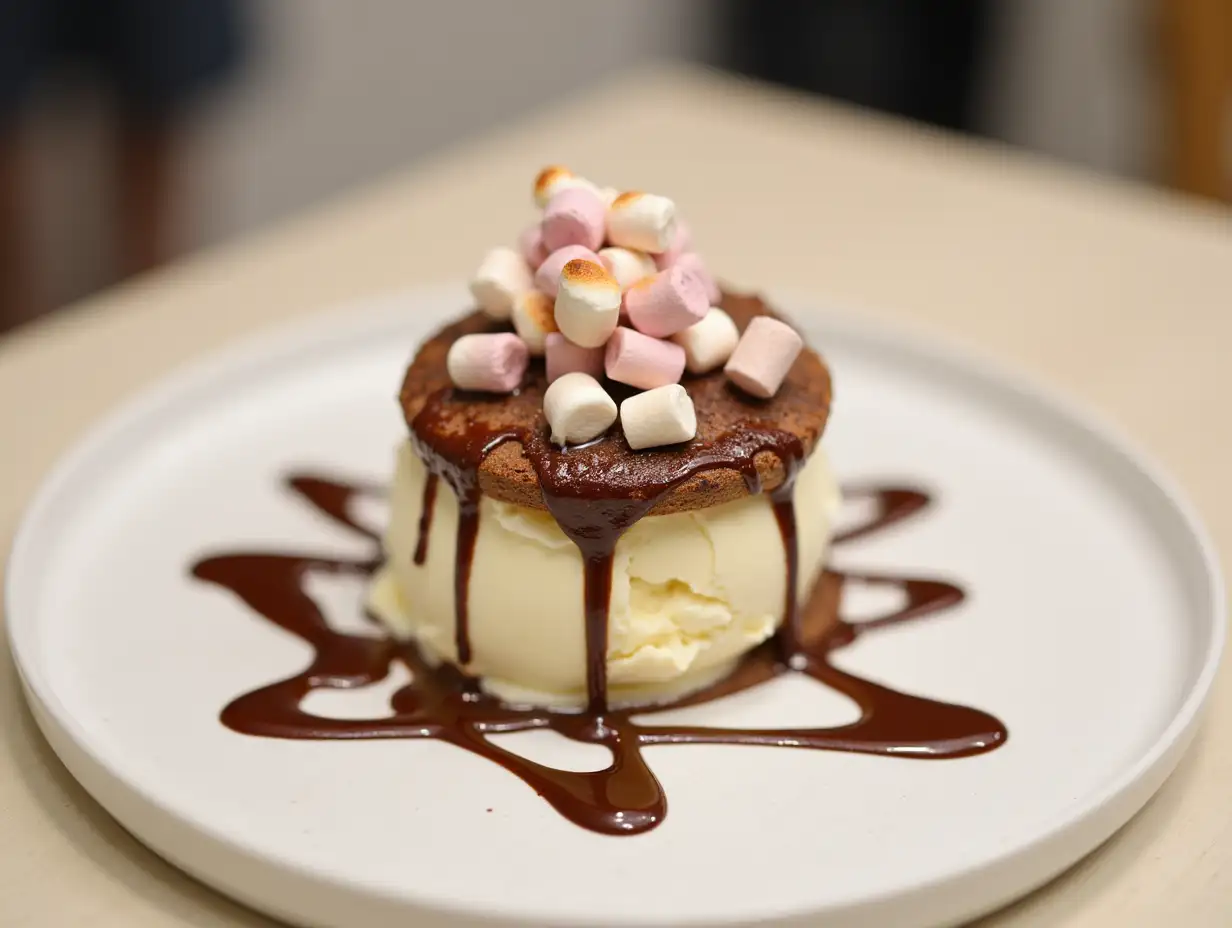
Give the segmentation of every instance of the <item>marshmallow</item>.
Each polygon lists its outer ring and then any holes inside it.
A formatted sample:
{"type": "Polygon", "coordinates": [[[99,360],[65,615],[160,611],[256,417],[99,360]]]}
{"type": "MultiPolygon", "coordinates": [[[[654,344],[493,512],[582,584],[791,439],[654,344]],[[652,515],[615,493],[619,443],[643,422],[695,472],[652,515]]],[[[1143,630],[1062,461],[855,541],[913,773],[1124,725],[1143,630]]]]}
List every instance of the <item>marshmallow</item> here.
{"type": "Polygon", "coordinates": [[[703,281],[710,304],[717,304],[721,298],[721,291],[716,281],[699,255],[693,252],[685,252],[676,259],[673,266],[682,266],[696,274],[703,281]]]}
{"type": "Polygon", "coordinates": [[[574,372],[581,372],[596,378],[603,376],[605,351],[602,347],[590,348],[583,348],[571,342],[557,331],[547,335],[545,341],[545,366],[547,379],[550,384],[563,375],[574,372]]]}
{"type": "Polygon", "coordinates": [[[512,321],[517,334],[526,344],[531,355],[543,355],[545,350],[545,342],[548,335],[557,332],[552,298],[536,289],[523,294],[515,301],[512,313],[512,321]]]}
{"type": "Polygon", "coordinates": [[[603,345],[617,326],[621,303],[621,292],[615,280],[597,260],[575,259],[566,263],[561,271],[555,302],[555,321],[560,332],[573,343],[584,348],[595,348],[603,345]]]}
{"type": "Polygon", "coordinates": [[[603,201],[606,207],[610,207],[620,193],[619,189],[612,187],[599,187],[598,192],[600,197],[603,201]]]}
{"type": "Polygon", "coordinates": [[[678,384],[669,384],[627,398],[620,405],[621,426],[630,448],[637,450],[688,441],[695,437],[697,424],[695,407],[685,388],[678,384]]]}
{"type": "Polygon", "coordinates": [[[605,231],[606,207],[595,190],[582,187],[569,187],[554,193],[545,208],[541,225],[543,246],[550,252],[572,244],[581,245],[593,250],[602,246],[605,231]]]}
{"type": "Polygon", "coordinates": [[[511,333],[468,334],[459,338],[451,345],[446,358],[447,371],[455,386],[461,389],[501,393],[508,393],[519,386],[528,366],[529,354],[526,344],[517,336],[511,333]]]}
{"type": "Polygon", "coordinates": [[[617,417],[617,406],[595,378],[583,372],[570,372],[556,379],[546,390],[543,397],[543,410],[551,430],[551,441],[557,445],[578,444],[597,438],[611,426],[617,417]]]}
{"type": "Polygon", "coordinates": [[[615,198],[608,210],[607,217],[607,236],[610,244],[657,254],[668,250],[675,236],[675,204],[669,198],[638,192],[624,192],[615,198]]]}
{"type": "Polygon", "coordinates": [[[729,315],[717,307],[712,307],[701,321],[672,336],[672,340],[684,349],[687,370],[694,374],[702,374],[717,368],[728,360],[739,341],[740,335],[736,325],[729,315]]]}
{"type": "Polygon", "coordinates": [[[626,291],[634,284],[647,277],[654,275],[657,269],[654,259],[646,253],[620,247],[606,247],[597,252],[600,260],[616,280],[622,291],[626,291]]]}
{"type": "Polygon", "coordinates": [[[688,267],[678,264],[640,282],[628,290],[624,298],[624,307],[633,326],[643,333],[657,338],[666,337],[681,331],[702,320],[710,307],[704,279],[688,267]]]}
{"type": "Polygon", "coordinates": [[[573,188],[586,188],[598,193],[600,189],[587,179],[576,175],[566,167],[558,165],[553,165],[545,168],[538,174],[534,183],[534,200],[536,205],[541,208],[545,207],[553,196],[563,190],[573,188]]]}
{"type": "Polygon", "coordinates": [[[509,247],[498,247],[492,249],[486,254],[470,284],[470,290],[480,308],[494,319],[503,320],[509,318],[515,297],[533,288],[533,279],[530,270],[522,256],[509,247]]]}
{"type": "Polygon", "coordinates": [[[549,254],[535,273],[534,282],[536,288],[554,298],[557,294],[560,275],[565,265],[571,260],[584,259],[599,263],[599,258],[592,250],[579,245],[570,245],[549,254]]]}
{"type": "Polygon", "coordinates": [[[768,316],[758,316],[749,323],[724,369],[728,378],[747,393],[763,399],[774,396],[803,347],[803,341],[796,331],[784,323],[768,316]]]}
{"type": "Polygon", "coordinates": [[[659,269],[664,269],[673,265],[682,254],[692,251],[693,241],[690,227],[683,220],[677,219],[673,239],[667,250],[655,256],[654,260],[659,269]]]}
{"type": "Polygon", "coordinates": [[[683,373],[685,365],[685,349],[671,342],[649,337],[629,328],[619,326],[608,341],[605,356],[605,370],[608,378],[641,389],[646,390],[678,382],[683,373]]]}
{"type": "Polygon", "coordinates": [[[537,269],[543,262],[549,253],[543,243],[541,224],[537,223],[524,229],[519,237],[518,245],[524,259],[531,269],[537,269]]]}

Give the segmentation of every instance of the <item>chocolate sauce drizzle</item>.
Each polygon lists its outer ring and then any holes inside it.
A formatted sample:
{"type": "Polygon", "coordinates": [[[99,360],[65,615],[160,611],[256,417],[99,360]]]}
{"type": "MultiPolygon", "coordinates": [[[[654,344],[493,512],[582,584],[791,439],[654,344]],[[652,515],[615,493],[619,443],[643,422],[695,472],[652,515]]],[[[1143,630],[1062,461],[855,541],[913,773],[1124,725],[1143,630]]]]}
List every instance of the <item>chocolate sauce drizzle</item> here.
{"type": "MultiPolygon", "coordinates": [[[[222,710],[221,721],[235,731],[258,736],[300,739],[431,738],[451,743],[503,766],[533,788],[563,816],[581,826],[606,834],[636,834],[658,826],[666,816],[666,795],[644,759],[643,747],[658,744],[756,744],[928,759],[961,757],[993,750],[1008,738],[1003,723],[980,710],[903,693],[834,667],[829,655],[868,634],[945,611],[963,600],[961,588],[938,579],[825,571],[801,609],[790,594],[781,635],[747,654],[727,678],[669,705],[625,711],[605,708],[604,662],[611,555],[620,534],[653,507],[655,494],[620,491],[620,480],[594,474],[557,452],[560,462],[550,462],[532,436],[507,433],[467,446],[467,436],[457,436],[453,460],[476,465],[472,471],[431,455],[429,465],[455,489],[468,531],[459,526],[458,575],[473,550],[478,514],[477,462],[501,442],[517,438],[538,467],[551,463],[544,497],[551,511],[582,552],[585,565],[589,706],[583,714],[508,706],[477,689],[473,680],[452,666],[430,667],[412,644],[334,631],[304,586],[313,571],[368,577],[380,564],[379,549],[366,559],[313,554],[238,552],[204,558],[193,567],[194,576],[232,591],[255,612],[314,647],[314,659],[302,672],[238,697],[222,710]],[[860,707],[860,718],[850,724],[826,728],[743,729],[653,723],[665,710],[707,703],[763,683],[795,669],[848,696],[860,707]],[[587,772],[560,770],[528,760],[493,743],[488,735],[548,728],[571,740],[605,746],[613,758],[608,768],[587,772]],[[360,720],[320,717],[300,708],[305,695],[316,689],[361,687],[383,680],[397,660],[408,668],[413,679],[391,697],[389,716],[360,720]],[[839,617],[842,591],[849,582],[885,586],[902,591],[906,603],[885,615],[854,624],[839,617]],[[589,490],[602,478],[608,498],[596,503],[589,490]]],[[[773,450],[787,465],[788,478],[772,495],[791,574],[795,569],[795,514],[790,489],[800,457],[792,436],[753,429],[723,440],[682,467],[661,485],[673,485],[707,467],[737,467],[752,491],[760,484],[753,461],[758,451],[773,450]]],[[[375,540],[378,534],[354,519],[351,503],[358,496],[379,490],[319,476],[296,475],[286,485],[323,514],[361,536],[375,540]]],[[[846,491],[873,500],[873,515],[840,536],[835,543],[871,534],[925,509],[929,496],[914,488],[869,486],[846,491]]],[[[426,490],[419,547],[425,550],[435,490],[426,490]]],[[[466,634],[460,622],[459,645],[466,634]]]]}
{"type": "Polygon", "coordinates": [[[425,480],[418,529],[417,542],[413,557],[413,563],[418,566],[422,566],[426,560],[431,527],[434,515],[435,503],[439,479],[436,474],[429,474],[425,480]]]}

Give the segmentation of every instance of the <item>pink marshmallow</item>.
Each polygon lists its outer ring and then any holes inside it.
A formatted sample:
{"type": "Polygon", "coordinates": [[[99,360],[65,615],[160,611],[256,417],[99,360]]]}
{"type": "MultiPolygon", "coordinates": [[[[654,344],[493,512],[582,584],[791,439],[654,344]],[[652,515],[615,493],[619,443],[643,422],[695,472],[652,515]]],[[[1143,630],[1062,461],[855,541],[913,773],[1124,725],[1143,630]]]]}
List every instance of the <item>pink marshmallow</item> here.
{"type": "Polygon", "coordinates": [[[520,385],[529,363],[529,348],[522,339],[511,333],[484,333],[461,336],[451,345],[446,358],[448,374],[456,387],[466,390],[500,393],[509,393],[520,385]]]}
{"type": "Polygon", "coordinates": [[[602,264],[595,251],[580,245],[568,245],[550,253],[539,266],[535,274],[535,287],[554,299],[557,294],[560,276],[565,264],[574,259],[585,259],[602,264]]]}
{"type": "Polygon", "coordinates": [[[691,270],[701,278],[706,289],[707,297],[711,304],[717,305],[721,298],[721,291],[715,279],[697,253],[693,252],[685,252],[676,259],[673,266],[682,266],[691,270]]]}
{"type": "Polygon", "coordinates": [[[549,252],[571,245],[581,245],[595,251],[602,246],[606,225],[607,207],[597,193],[585,187],[570,187],[555,193],[545,207],[541,224],[543,243],[549,252]]]}
{"type": "Polygon", "coordinates": [[[775,395],[803,347],[803,340],[797,332],[785,323],[768,316],[758,316],[749,323],[724,369],[728,378],[746,392],[756,397],[767,399],[775,395]]]}
{"type": "Polygon", "coordinates": [[[629,328],[619,327],[607,342],[605,357],[605,371],[610,379],[646,390],[678,382],[683,374],[685,362],[685,352],[679,345],[648,336],[629,328]]]}
{"type": "Polygon", "coordinates": [[[523,230],[518,239],[519,250],[526,262],[532,270],[536,269],[541,265],[548,255],[548,251],[543,242],[541,224],[534,224],[523,230]]]}
{"type": "Polygon", "coordinates": [[[693,245],[691,230],[683,220],[677,219],[675,226],[675,234],[672,242],[666,251],[653,256],[657,267],[661,270],[672,266],[684,254],[692,251],[693,245]]]}
{"type": "Polygon", "coordinates": [[[597,379],[603,375],[605,351],[603,347],[593,348],[584,348],[574,344],[558,331],[547,335],[545,342],[545,361],[546,375],[549,383],[568,373],[578,372],[585,373],[597,379]]]}
{"type": "Polygon", "coordinates": [[[688,267],[678,264],[636,284],[627,291],[624,298],[624,307],[633,326],[642,333],[658,338],[667,337],[689,327],[704,318],[710,306],[704,278],[688,267]]]}

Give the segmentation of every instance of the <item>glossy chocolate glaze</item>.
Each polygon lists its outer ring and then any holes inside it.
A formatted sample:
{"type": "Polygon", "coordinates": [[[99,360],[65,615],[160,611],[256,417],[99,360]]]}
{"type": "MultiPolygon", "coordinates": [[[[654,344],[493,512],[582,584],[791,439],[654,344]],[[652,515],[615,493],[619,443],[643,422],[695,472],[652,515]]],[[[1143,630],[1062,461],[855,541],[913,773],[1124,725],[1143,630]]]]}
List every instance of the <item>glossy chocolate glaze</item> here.
{"type": "MultiPolygon", "coordinates": [[[[650,508],[654,501],[632,493],[589,510],[584,489],[595,481],[574,459],[545,485],[562,488],[547,504],[580,548],[587,566],[587,617],[591,705],[585,713],[510,707],[479,690],[471,679],[452,666],[430,667],[412,644],[333,631],[304,587],[305,576],[316,571],[368,577],[380,564],[379,548],[368,559],[279,552],[236,552],[205,558],[193,567],[194,576],[230,590],[262,616],[313,646],[314,658],[303,672],[240,696],[222,711],[222,722],[236,731],[259,736],[304,739],[426,738],[446,741],[496,762],[525,781],[565,817],[586,828],[609,834],[636,834],[658,826],[666,815],[666,798],[641,749],[654,744],[747,744],[855,752],[921,759],[959,757],[993,750],[1007,739],[1003,723],[979,710],[902,693],[833,666],[829,656],[869,633],[942,612],[963,600],[961,588],[939,579],[826,571],[799,610],[791,597],[782,634],[746,655],[727,678],[670,705],[632,710],[604,710],[594,658],[601,644],[589,634],[601,600],[606,647],[606,597],[602,577],[610,577],[610,541],[650,508]],[[705,704],[795,670],[849,696],[861,708],[858,721],[828,728],[752,729],[654,724],[655,716],[668,709],[705,704]],[[548,728],[570,739],[608,747],[613,762],[602,770],[582,772],[556,769],[529,760],[493,744],[487,735],[548,728]],[[300,707],[305,694],[317,688],[356,688],[385,679],[395,661],[404,663],[413,679],[392,696],[389,715],[371,719],[332,719],[309,714],[300,707]],[[839,612],[843,587],[852,581],[901,589],[906,604],[884,616],[856,623],[844,621],[839,612]]],[[[352,498],[373,488],[302,474],[288,479],[290,489],[331,519],[370,540],[378,536],[351,516],[352,498]]],[[[871,498],[875,510],[866,522],[840,535],[840,541],[869,535],[926,508],[928,495],[913,488],[870,486],[848,492],[871,498]]],[[[767,432],[759,438],[735,436],[714,455],[740,465],[768,446],[792,459],[792,451],[767,432]]],[[[790,572],[794,555],[795,512],[787,489],[773,495],[790,572]]],[[[477,459],[493,447],[460,435],[461,449],[477,459]]],[[[437,470],[464,499],[467,475],[437,470]]],[[[458,559],[468,558],[469,545],[459,540],[458,559]]]]}

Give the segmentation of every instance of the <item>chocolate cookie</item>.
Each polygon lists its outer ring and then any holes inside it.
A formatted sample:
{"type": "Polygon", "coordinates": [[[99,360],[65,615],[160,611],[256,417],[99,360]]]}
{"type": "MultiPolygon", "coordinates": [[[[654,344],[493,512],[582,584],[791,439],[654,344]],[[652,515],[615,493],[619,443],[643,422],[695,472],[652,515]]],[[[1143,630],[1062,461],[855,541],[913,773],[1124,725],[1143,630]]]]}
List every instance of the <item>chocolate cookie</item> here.
{"type": "MultiPolygon", "coordinates": [[[[587,445],[551,450],[556,471],[567,470],[573,480],[589,485],[588,497],[603,499],[656,499],[651,515],[708,508],[759,491],[771,491],[784,481],[787,467],[775,451],[751,449],[757,479],[732,467],[698,468],[692,465],[723,447],[724,456],[731,454],[733,443],[771,433],[797,440],[806,457],[815,447],[827,423],[831,400],[830,370],[814,351],[803,350],[775,397],[769,400],[753,399],[728,382],[721,369],[701,376],[686,375],[683,381],[697,412],[697,438],[679,446],[635,451],[630,449],[617,422],[603,437],[587,445]]],[[[542,482],[525,451],[529,442],[542,452],[548,436],[541,403],[547,383],[541,359],[533,362],[520,389],[510,396],[469,393],[452,389],[445,365],[449,346],[462,335],[509,329],[477,311],[443,329],[424,344],[407,370],[399,398],[414,441],[463,472],[477,464],[480,491],[491,498],[545,510],[542,482]],[[488,446],[472,447],[474,435],[488,446]]],[[[724,293],[720,304],[742,331],[755,316],[775,314],[758,296],[724,293]]],[[[608,381],[606,385],[617,402],[636,391],[608,381]]]]}

